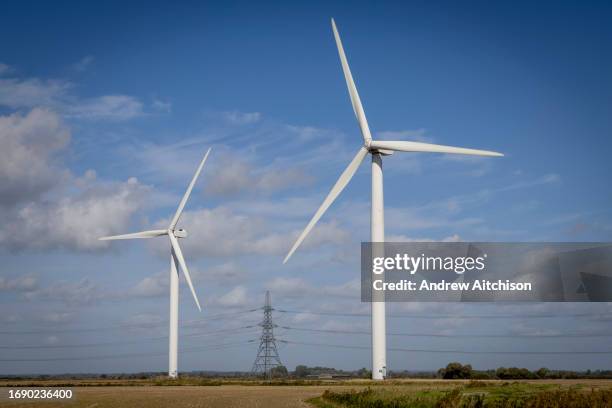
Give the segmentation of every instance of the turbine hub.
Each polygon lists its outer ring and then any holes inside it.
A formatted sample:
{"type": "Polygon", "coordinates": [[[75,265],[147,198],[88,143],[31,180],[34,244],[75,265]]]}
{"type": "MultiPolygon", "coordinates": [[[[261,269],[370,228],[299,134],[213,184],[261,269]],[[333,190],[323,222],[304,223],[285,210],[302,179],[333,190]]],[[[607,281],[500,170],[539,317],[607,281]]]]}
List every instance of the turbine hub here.
{"type": "Polygon", "coordinates": [[[379,154],[383,156],[388,156],[393,154],[394,153],[392,150],[376,148],[370,148],[368,149],[370,154],[379,154]]]}

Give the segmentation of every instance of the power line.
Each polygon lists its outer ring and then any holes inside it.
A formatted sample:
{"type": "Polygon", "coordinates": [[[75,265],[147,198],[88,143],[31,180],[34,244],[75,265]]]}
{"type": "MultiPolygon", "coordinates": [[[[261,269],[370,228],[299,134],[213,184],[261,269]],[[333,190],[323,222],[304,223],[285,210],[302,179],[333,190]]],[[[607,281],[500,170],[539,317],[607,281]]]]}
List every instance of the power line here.
{"type": "MultiPolygon", "coordinates": [[[[432,333],[392,333],[386,333],[389,336],[422,337],[447,338],[455,338],[459,337],[468,338],[587,338],[608,337],[612,337],[612,334],[583,334],[579,333],[557,334],[454,334],[432,333]]],[[[371,331],[357,331],[330,329],[299,328],[287,326],[279,326],[279,328],[290,330],[299,331],[336,334],[348,334],[371,335],[371,331]]]]}
{"type": "MultiPolygon", "coordinates": [[[[387,334],[388,336],[409,337],[454,338],[593,338],[612,337],[612,334],[587,334],[577,333],[555,334],[469,334],[463,333],[459,334],[425,333],[392,332],[387,334]]],[[[159,336],[157,337],[140,338],[139,340],[127,341],[115,341],[91,343],[60,344],[58,345],[0,345],[0,349],[52,349],[75,348],[83,348],[113,345],[140,344],[147,341],[152,341],[167,340],[169,336],[159,336]]],[[[369,331],[344,330],[336,329],[318,329],[301,327],[281,326],[274,326],[282,329],[296,331],[307,332],[337,334],[345,334],[372,335],[369,331]]],[[[180,336],[183,338],[203,337],[230,332],[235,332],[254,328],[258,325],[248,325],[244,326],[209,331],[202,333],[191,333],[180,336]]],[[[242,334],[253,334],[258,331],[249,331],[242,334]]]]}
{"type": "MultiPolygon", "coordinates": [[[[134,328],[135,324],[133,323],[123,323],[125,324],[114,325],[103,327],[92,328],[56,329],[49,329],[30,331],[0,331],[0,335],[14,335],[35,334],[58,333],[69,333],[92,332],[104,331],[129,328],[134,328]]],[[[211,320],[216,320],[224,317],[238,315],[252,312],[262,309],[260,308],[254,308],[256,309],[251,309],[234,312],[215,314],[217,315],[209,315],[199,319],[195,319],[181,324],[181,327],[187,328],[188,327],[197,327],[200,322],[211,320]]],[[[167,324],[169,320],[163,320],[158,322],[149,324],[144,328],[159,327],[167,324]]]]}
{"type": "MultiPolygon", "coordinates": [[[[61,357],[39,358],[13,359],[0,359],[0,362],[42,362],[65,361],[82,361],[108,359],[124,358],[141,357],[147,357],[166,356],[168,352],[157,352],[155,353],[134,353],[110,355],[96,355],[88,357],[61,357]]],[[[201,347],[187,348],[179,351],[179,354],[196,352],[210,350],[216,350],[238,346],[244,345],[252,342],[255,340],[249,340],[245,342],[214,344],[201,347]]]]}
{"type": "MultiPolygon", "coordinates": [[[[517,354],[540,355],[552,355],[575,354],[612,354],[612,351],[548,351],[492,351],[470,350],[460,350],[440,349],[436,350],[428,349],[387,348],[390,351],[409,352],[422,353],[438,353],[461,354],[517,354]]],[[[369,346],[357,346],[342,344],[297,342],[286,340],[278,340],[278,341],[289,344],[324,347],[359,349],[368,350],[372,348],[369,346]]]]}
{"type": "MultiPolygon", "coordinates": [[[[610,317],[610,313],[575,313],[573,314],[548,314],[514,315],[492,314],[494,315],[471,315],[449,314],[430,314],[408,315],[388,314],[387,317],[392,318],[434,319],[446,319],[450,318],[455,319],[470,319],[474,318],[483,319],[513,319],[536,318],[561,318],[602,317],[610,317]]],[[[308,314],[326,316],[355,317],[370,317],[370,313],[349,313],[300,311],[294,310],[274,309],[280,313],[303,314],[308,314]]]]}
{"type": "MultiPolygon", "coordinates": [[[[92,343],[65,344],[49,345],[0,345],[0,349],[51,349],[74,348],[82,348],[104,346],[111,345],[140,344],[147,341],[152,341],[167,340],[169,336],[160,336],[158,337],[154,337],[142,338],[138,340],[128,341],[115,341],[92,343]]],[[[223,329],[201,333],[192,333],[183,335],[180,337],[203,337],[211,335],[215,335],[220,333],[235,332],[237,331],[256,327],[255,325],[246,326],[223,329]]],[[[257,332],[248,332],[249,334],[257,332]]]]}

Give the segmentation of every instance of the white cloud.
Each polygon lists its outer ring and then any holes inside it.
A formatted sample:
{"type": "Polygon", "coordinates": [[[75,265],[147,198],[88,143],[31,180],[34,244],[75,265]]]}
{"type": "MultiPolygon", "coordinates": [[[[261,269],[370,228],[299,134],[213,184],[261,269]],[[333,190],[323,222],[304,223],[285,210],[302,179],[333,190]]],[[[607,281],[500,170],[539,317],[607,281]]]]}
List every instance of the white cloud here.
{"type": "Polygon", "coordinates": [[[312,285],[301,278],[277,277],[266,284],[266,288],[279,297],[306,296],[313,293],[314,289],[312,285]]]}
{"type": "Polygon", "coordinates": [[[21,276],[10,279],[4,277],[0,277],[0,291],[22,292],[26,292],[35,290],[38,286],[38,280],[35,276],[31,275],[27,275],[25,276],[21,276]]]}
{"type": "Polygon", "coordinates": [[[170,113],[172,109],[172,105],[170,102],[166,102],[156,98],[154,98],[152,103],[152,107],[156,110],[161,112],[170,113]]]}
{"type": "Polygon", "coordinates": [[[377,132],[377,137],[382,140],[398,140],[409,139],[418,141],[423,142],[427,142],[431,143],[432,139],[425,137],[426,130],[423,127],[418,129],[412,130],[386,131],[377,132]]]}
{"type": "Polygon", "coordinates": [[[92,180],[86,183],[79,194],[65,196],[55,201],[31,202],[20,208],[11,216],[0,233],[0,245],[15,249],[34,249],[65,248],[75,250],[93,250],[105,248],[109,245],[107,241],[99,241],[98,237],[124,232],[125,226],[130,224],[131,217],[143,204],[149,188],[141,184],[134,178],[122,183],[105,183],[92,180]]]}
{"type": "Polygon", "coordinates": [[[211,266],[201,270],[196,268],[192,273],[194,280],[211,280],[218,284],[236,283],[244,280],[248,276],[247,269],[236,262],[232,260],[221,264],[211,266]]]}
{"type": "Polygon", "coordinates": [[[61,182],[66,173],[56,165],[54,159],[57,153],[65,149],[70,140],[70,131],[57,114],[44,109],[35,108],[24,116],[18,113],[0,117],[0,183],[0,204],[11,205],[26,200],[33,200],[39,198],[42,194],[61,182]]]}
{"type": "Polygon", "coordinates": [[[460,242],[462,241],[461,237],[457,234],[450,235],[445,237],[441,239],[423,238],[419,238],[409,237],[405,235],[386,235],[386,242],[460,242]]]}
{"type": "Polygon", "coordinates": [[[51,336],[46,336],[44,342],[47,344],[56,344],[59,342],[59,338],[58,337],[54,335],[49,335],[51,336]]]}
{"type": "Polygon", "coordinates": [[[280,169],[256,166],[236,154],[230,155],[223,153],[217,155],[207,178],[206,193],[216,196],[227,197],[248,193],[259,194],[269,194],[288,189],[302,187],[312,183],[313,178],[301,169],[293,167],[280,169]]]}
{"type": "Polygon", "coordinates": [[[10,66],[6,64],[2,63],[0,63],[0,76],[3,75],[8,74],[13,72],[13,68],[10,66]]]}
{"type": "Polygon", "coordinates": [[[211,303],[222,306],[229,307],[243,307],[249,305],[250,303],[246,288],[242,286],[237,286],[231,290],[223,295],[217,298],[212,298],[211,303]]]}
{"type": "Polygon", "coordinates": [[[147,277],[138,282],[129,292],[129,296],[155,297],[167,294],[169,289],[169,271],[163,271],[147,277]]]}
{"type": "Polygon", "coordinates": [[[151,192],[149,187],[141,184],[133,177],[124,182],[111,182],[97,181],[94,170],[88,170],[82,178],[76,177],[59,162],[59,156],[68,146],[70,139],[70,131],[57,114],[45,109],[35,108],[25,115],[17,113],[0,117],[0,204],[3,208],[0,217],[3,226],[0,232],[0,247],[15,249],[33,249],[66,248],[74,250],[90,250],[103,248],[109,245],[96,238],[122,231],[130,222],[130,217],[143,205],[145,197],[151,192]]]}
{"type": "Polygon", "coordinates": [[[562,179],[560,175],[555,173],[549,173],[537,178],[525,181],[521,181],[513,184],[495,189],[494,192],[502,192],[533,187],[550,184],[556,184],[560,183],[562,179]]]}
{"type": "Polygon", "coordinates": [[[322,291],[325,295],[336,297],[359,297],[361,293],[361,279],[353,279],[345,283],[337,285],[327,285],[323,286],[322,291]]]}
{"type": "Polygon", "coordinates": [[[107,119],[120,121],[134,118],[143,115],[143,104],[138,99],[131,96],[123,95],[107,95],[99,97],[81,101],[70,107],[67,111],[68,116],[81,119],[107,119]]]}
{"type": "Polygon", "coordinates": [[[300,278],[282,277],[278,277],[273,279],[266,284],[266,288],[279,297],[308,297],[315,296],[319,299],[325,297],[329,297],[333,299],[340,297],[359,297],[361,292],[361,281],[357,278],[344,283],[335,285],[325,285],[317,286],[300,278]]]}
{"type": "Polygon", "coordinates": [[[94,57],[90,55],[87,55],[74,64],[73,67],[76,71],[81,72],[87,70],[94,60],[94,57]]]}
{"type": "Polygon", "coordinates": [[[72,87],[71,83],[61,80],[41,80],[37,78],[23,79],[10,78],[8,79],[0,79],[0,104],[12,108],[30,108],[40,106],[56,108],[64,104],[67,98],[68,92],[72,87]]]}
{"type": "Polygon", "coordinates": [[[224,112],[223,115],[225,119],[229,122],[233,124],[241,125],[250,124],[258,122],[261,118],[261,114],[258,112],[250,112],[245,113],[237,111],[233,111],[231,112],[224,112]]]}
{"type": "Polygon", "coordinates": [[[25,293],[25,297],[30,300],[36,300],[55,301],[62,302],[70,306],[77,305],[84,305],[91,304],[99,300],[106,298],[108,295],[104,293],[98,285],[92,282],[88,278],[84,278],[76,282],[59,281],[47,287],[25,293]]]}
{"type": "Polygon", "coordinates": [[[161,326],[166,326],[164,324],[166,321],[167,317],[158,314],[140,313],[142,314],[129,315],[126,319],[124,324],[129,327],[129,330],[148,329],[152,329],[157,328],[161,326]]]}
{"type": "MultiPolygon", "coordinates": [[[[300,231],[289,233],[281,233],[272,231],[270,221],[253,215],[248,216],[236,213],[228,207],[221,206],[211,209],[205,209],[193,211],[186,211],[181,218],[180,224],[186,227],[189,233],[189,237],[181,242],[183,249],[191,256],[237,256],[254,254],[261,255],[278,255],[286,253],[300,231]]],[[[321,223],[312,232],[304,243],[304,248],[311,248],[318,247],[324,244],[340,244],[346,242],[349,238],[349,234],[338,226],[334,221],[330,223],[321,223]]],[[[168,224],[168,220],[162,220],[156,225],[163,226],[168,224]]],[[[163,247],[157,246],[161,252],[163,247]]]]}
{"type": "Polygon", "coordinates": [[[64,323],[72,321],[74,319],[75,313],[73,312],[50,312],[52,313],[47,313],[41,316],[40,317],[40,321],[48,323],[64,323]]]}
{"type": "Polygon", "coordinates": [[[132,96],[118,94],[114,95],[107,95],[86,99],[82,99],[73,93],[74,85],[69,81],[58,79],[50,79],[44,80],[37,78],[6,78],[0,80],[0,105],[15,109],[24,108],[45,107],[61,113],[69,117],[81,119],[122,121],[134,118],[144,114],[142,101],[132,96]]]}

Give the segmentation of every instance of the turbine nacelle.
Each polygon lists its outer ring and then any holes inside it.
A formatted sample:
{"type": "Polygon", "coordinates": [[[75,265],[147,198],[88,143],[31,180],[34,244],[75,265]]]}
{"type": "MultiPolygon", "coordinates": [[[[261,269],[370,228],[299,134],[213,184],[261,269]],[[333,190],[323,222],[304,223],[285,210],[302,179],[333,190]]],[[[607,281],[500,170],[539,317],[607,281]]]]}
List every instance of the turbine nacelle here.
{"type": "Polygon", "coordinates": [[[175,237],[178,238],[186,238],[188,235],[187,231],[184,229],[180,228],[173,231],[175,237]]]}
{"type": "Polygon", "coordinates": [[[372,146],[372,143],[375,143],[375,141],[371,139],[365,139],[364,142],[364,146],[368,151],[371,154],[380,154],[386,156],[391,155],[393,154],[393,150],[377,148],[372,146]]]}
{"type": "Polygon", "coordinates": [[[393,150],[383,149],[373,148],[369,148],[368,150],[370,154],[379,154],[385,156],[389,156],[393,154],[394,152],[393,150]]]}

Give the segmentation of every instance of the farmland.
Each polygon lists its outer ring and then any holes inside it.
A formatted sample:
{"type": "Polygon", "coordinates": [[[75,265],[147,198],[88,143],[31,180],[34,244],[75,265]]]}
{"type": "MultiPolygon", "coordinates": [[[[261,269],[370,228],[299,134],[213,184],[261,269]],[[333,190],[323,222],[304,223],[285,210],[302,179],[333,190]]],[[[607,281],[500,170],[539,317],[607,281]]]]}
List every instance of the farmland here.
{"type": "Polygon", "coordinates": [[[67,407],[78,408],[135,407],[160,407],[171,406],[175,408],[190,407],[311,407],[328,408],[351,407],[456,407],[485,406],[503,407],[507,406],[520,407],[520,401],[540,401],[540,405],[534,404],[526,406],[536,407],[555,406],[559,407],[610,406],[612,399],[612,380],[554,380],[520,381],[406,380],[392,380],[382,384],[364,380],[328,381],[274,381],[270,383],[251,380],[217,380],[184,378],[170,385],[164,380],[93,380],[1,381],[0,385],[5,390],[9,387],[55,386],[74,387],[75,397],[71,402],[43,401],[14,401],[2,400],[0,405],[11,407],[67,407]],[[574,402],[574,405],[559,405],[559,401],[574,402]]]}

